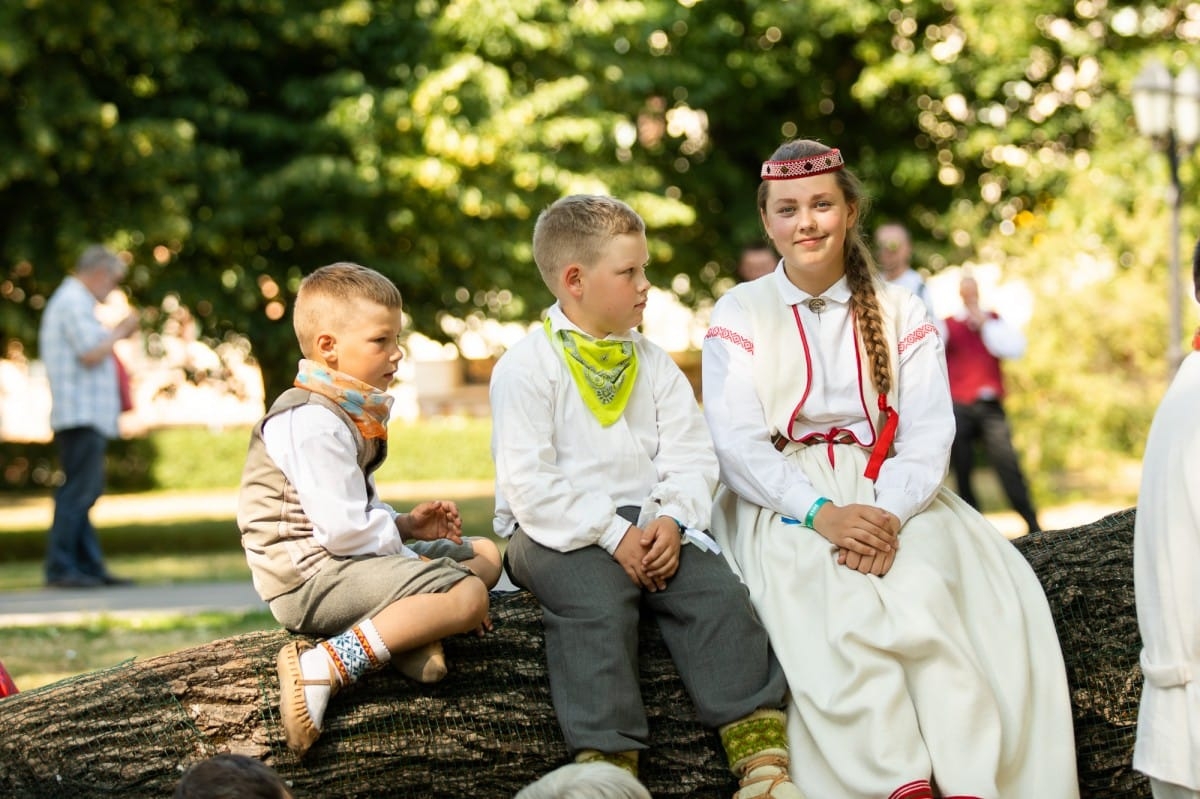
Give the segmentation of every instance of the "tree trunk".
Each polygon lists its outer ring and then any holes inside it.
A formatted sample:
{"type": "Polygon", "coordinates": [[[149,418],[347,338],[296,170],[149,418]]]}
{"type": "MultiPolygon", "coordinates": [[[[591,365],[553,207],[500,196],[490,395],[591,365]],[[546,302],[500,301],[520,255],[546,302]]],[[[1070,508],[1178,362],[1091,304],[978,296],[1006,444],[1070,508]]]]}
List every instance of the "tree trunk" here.
{"type": "MultiPolygon", "coordinates": [[[[283,631],[252,633],[90,674],[0,700],[0,795],[19,797],[168,797],[183,769],[206,756],[227,750],[262,758],[290,782],[297,797],[510,797],[531,780],[568,759],[552,709],[545,669],[540,609],[527,593],[493,595],[494,633],[482,639],[462,635],[445,641],[452,673],[436,686],[417,686],[389,669],[370,676],[339,694],[331,704],[323,736],[302,762],[284,747],[278,716],[274,655],[290,635],[283,631]]],[[[1136,660],[1140,646],[1132,601],[1132,509],[1073,530],[1036,534],[1016,541],[1045,585],[1064,647],[1076,719],[1076,739],[1084,798],[1131,799],[1149,796],[1146,782],[1129,767],[1141,680],[1136,660]]],[[[652,622],[641,626],[643,691],[651,724],[651,748],[642,755],[642,778],[655,797],[729,798],[735,790],[716,733],[698,725],[689,699],[652,622]]]]}

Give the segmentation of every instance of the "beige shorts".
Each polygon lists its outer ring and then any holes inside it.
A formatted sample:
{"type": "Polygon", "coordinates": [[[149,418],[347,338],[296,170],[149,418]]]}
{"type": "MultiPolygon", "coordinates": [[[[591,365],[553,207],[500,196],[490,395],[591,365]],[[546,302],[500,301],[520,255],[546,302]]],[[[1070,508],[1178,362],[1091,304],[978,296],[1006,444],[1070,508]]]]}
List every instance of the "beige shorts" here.
{"type": "Polygon", "coordinates": [[[358,623],[374,616],[397,600],[414,595],[444,592],[473,573],[460,562],[475,557],[471,539],[464,537],[462,545],[445,540],[415,543],[410,548],[431,560],[420,560],[401,555],[367,556],[330,559],[316,574],[297,589],[271,600],[269,607],[275,618],[289,631],[318,636],[337,635],[358,623]]]}

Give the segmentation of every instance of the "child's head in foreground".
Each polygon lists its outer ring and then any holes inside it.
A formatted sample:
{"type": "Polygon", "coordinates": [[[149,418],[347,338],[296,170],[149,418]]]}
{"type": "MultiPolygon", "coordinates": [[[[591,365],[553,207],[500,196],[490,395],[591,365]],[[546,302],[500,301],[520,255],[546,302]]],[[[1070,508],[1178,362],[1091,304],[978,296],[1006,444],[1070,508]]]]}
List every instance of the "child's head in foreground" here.
{"type": "Polygon", "coordinates": [[[646,788],[628,772],[618,766],[605,762],[594,761],[590,762],[568,764],[546,774],[520,791],[513,799],[650,799],[650,795],[646,788]]]}
{"type": "Polygon", "coordinates": [[[293,324],[301,351],[305,358],[384,391],[390,384],[403,354],[397,341],[403,327],[401,294],[391,280],[374,270],[352,263],[340,262],[318,268],[302,280],[295,302],[293,324]]]}
{"type": "Polygon", "coordinates": [[[650,285],[644,272],[649,259],[644,220],[622,201],[602,195],[572,195],[556,201],[539,214],[533,233],[533,255],[543,279],[559,302],[567,317],[589,335],[599,339],[614,333],[624,333],[641,324],[650,285]]]}
{"type": "Polygon", "coordinates": [[[219,754],[191,766],[184,774],[177,785],[172,799],[292,799],[292,794],[280,776],[270,768],[258,760],[244,755],[232,754],[219,754]]]}

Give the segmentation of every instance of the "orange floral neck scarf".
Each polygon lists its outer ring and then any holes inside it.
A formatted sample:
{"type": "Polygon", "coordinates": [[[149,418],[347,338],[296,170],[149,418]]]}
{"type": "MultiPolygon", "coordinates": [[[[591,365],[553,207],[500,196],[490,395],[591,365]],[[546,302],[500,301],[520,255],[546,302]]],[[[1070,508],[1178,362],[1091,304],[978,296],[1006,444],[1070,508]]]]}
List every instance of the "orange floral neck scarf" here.
{"type": "Polygon", "coordinates": [[[307,359],[301,359],[299,367],[299,372],[294,382],[295,386],[321,395],[338,404],[351,418],[365,439],[387,439],[387,423],[393,401],[393,397],[351,376],[328,368],[307,359]]]}

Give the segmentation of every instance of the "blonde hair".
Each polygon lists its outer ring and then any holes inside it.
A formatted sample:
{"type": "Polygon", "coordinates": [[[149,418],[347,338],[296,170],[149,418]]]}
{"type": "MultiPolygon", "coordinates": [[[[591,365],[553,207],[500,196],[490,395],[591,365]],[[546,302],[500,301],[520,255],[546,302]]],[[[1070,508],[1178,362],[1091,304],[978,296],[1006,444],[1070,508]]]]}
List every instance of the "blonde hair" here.
{"type": "Polygon", "coordinates": [[[630,206],[612,197],[600,195],[571,195],[560,199],[542,211],[535,224],[533,236],[533,256],[544,281],[553,290],[556,277],[563,268],[573,263],[590,266],[600,259],[606,246],[617,236],[632,234],[645,234],[645,222],[630,206]]]}
{"type": "Polygon", "coordinates": [[[305,357],[310,357],[309,349],[322,326],[341,326],[346,320],[346,314],[352,312],[349,301],[360,300],[377,304],[390,309],[402,308],[402,298],[399,290],[391,280],[375,270],[350,262],[337,262],[317,269],[302,280],[296,296],[293,313],[293,325],[301,350],[305,357]]]}
{"type": "Polygon", "coordinates": [[[634,776],[624,769],[605,761],[592,761],[581,763],[573,763],[559,767],[526,786],[515,795],[514,799],[650,799],[650,793],[634,776]]]}
{"type": "MultiPolygon", "coordinates": [[[[859,179],[845,167],[832,173],[848,204],[856,209],[855,223],[847,230],[844,245],[843,258],[846,277],[852,294],[850,304],[869,357],[873,384],[877,392],[885,395],[890,392],[892,385],[891,359],[883,330],[883,321],[876,294],[875,263],[863,234],[863,221],[871,203],[859,179]]],[[[800,139],[786,142],[775,150],[770,160],[793,160],[828,152],[831,148],[814,140],[800,139]]],[[[770,181],[762,181],[757,192],[757,200],[760,214],[765,213],[770,181]]]]}

